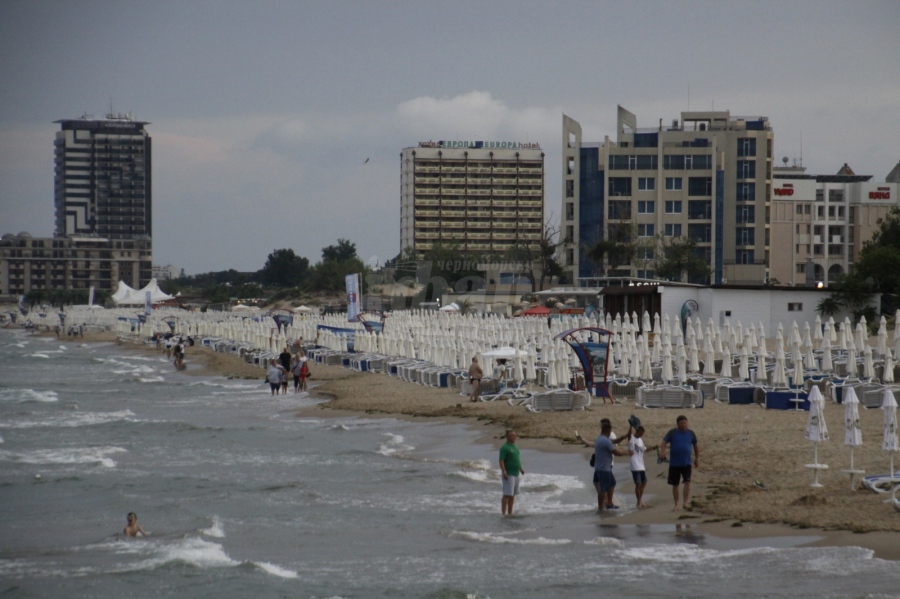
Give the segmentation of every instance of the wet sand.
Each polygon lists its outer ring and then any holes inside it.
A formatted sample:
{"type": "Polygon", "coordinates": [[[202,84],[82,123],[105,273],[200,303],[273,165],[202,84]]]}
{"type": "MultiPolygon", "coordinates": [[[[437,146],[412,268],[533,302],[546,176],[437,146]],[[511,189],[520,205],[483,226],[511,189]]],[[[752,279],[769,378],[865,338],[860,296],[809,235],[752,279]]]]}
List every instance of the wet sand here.
{"type": "MultiPolygon", "coordinates": [[[[884,502],[886,496],[863,490],[851,490],[849,475],[840,470],[849,468],[849,448],[843,444],[844,407],[826,400],[825,417],[832,439],[819,445],[818,460],[830,467],[819,474],[823,489],[810,488],[814,474],[803,466],[813,461],[813,444],[804,438],[808,412],[766,410],[754,405],[727,405],[708,400],[704,408],[684,411],[636,408],[633,403],[617,405],[595,403],[585,411],[536,413],[502,402],[470,402],[454,390],[421,386],[381,374],[355,372],[346,368],[313,364],[311,368],[316,393],[331,400],[299,412],[324,417],[337,412],[407,418],[461,419],[483,428],[485,437],[499,446],[505,428],[515,428],[522,447],[539,450],[572,452],[574,459],[585,461],[585,479],[591,477],[587,459],[592,451],[574,440],[574,430],[591,440],[599,433],[599,419],[610,417],[615,433],[625,434],[629,414],[639,417],[646,429],[645,442],[654,446],[675,423],[676,416],[684,412],[700,444],[700,466],[694,471],[693,504],[688,510],[674,511],[670,487],[665,482],[665,464],[657,465],[652,452],[647,453],[648,494],[654,498],[648,508],[625,513],[615,519],[615,524],[682,524],[695,533],[735,539],[796,535],[817,537],[812,546],[852,545],[870,548],[880,558],[900,560],[900,513],[884,502]],[[769,490],[754,485],[760,480],[769,490]]],[[[187,348],[188,374],[263,380],[265,372],[235,356],[196,346],[187,348]]],[[[885,474],[889,468],[889,454],[881,450],[883,414],[879,409],[859,409],[864,445],[855,449],[855,466],[871,474],[885,474]]],[[[88,333],[84,341],[112,341],[116,335],[88,333]]],[[[617,493],[633,494],[632,481],[620,479],[617,493]]],[[[155,352],[151,346],[140,346],[141,351],[155,352]]]]}

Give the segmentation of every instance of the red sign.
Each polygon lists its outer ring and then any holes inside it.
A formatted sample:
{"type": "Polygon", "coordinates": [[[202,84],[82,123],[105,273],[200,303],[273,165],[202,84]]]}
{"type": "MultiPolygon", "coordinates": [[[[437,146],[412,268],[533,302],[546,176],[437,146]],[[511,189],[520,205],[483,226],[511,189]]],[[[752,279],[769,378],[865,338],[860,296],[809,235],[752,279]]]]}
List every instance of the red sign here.
{"type": "Polygon", "coordinates": [[[775,196],[791,196],[795,193],[793,188],[777,188],[773,190],[775,196]]]}
{"type": "Polygon", "coordinates": [[[874,191],[870,192],[868,196],[870,200],[890,200],[890,191],[874,191]]]}

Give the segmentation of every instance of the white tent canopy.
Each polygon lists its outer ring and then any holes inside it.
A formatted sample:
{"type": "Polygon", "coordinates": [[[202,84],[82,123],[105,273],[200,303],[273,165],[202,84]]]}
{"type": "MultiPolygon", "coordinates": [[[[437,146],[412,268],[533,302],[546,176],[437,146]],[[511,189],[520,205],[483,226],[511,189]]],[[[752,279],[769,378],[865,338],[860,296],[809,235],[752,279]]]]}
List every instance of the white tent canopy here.
{"type": "Polygon", "coordinates": [[[119,288],[113,296],[114,301],[119,305],[143,305],[146,300],[146,293],[150,292],[151,303],[157,303],[173,299],[174,297],[163,292],[159,287],[156,279],[154,278],[143,288],[139,290],[130,289],[126,284],[121,281],[119,283],[119,288]],[[119,295],[123,290],[128,291],[120,296],[119,295]]]}

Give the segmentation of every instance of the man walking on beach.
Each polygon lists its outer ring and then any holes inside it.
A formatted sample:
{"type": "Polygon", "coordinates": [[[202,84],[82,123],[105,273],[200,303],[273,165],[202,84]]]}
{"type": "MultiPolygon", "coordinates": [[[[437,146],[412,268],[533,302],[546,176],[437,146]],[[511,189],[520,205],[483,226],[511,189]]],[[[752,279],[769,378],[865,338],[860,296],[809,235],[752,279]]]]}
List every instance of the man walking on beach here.
{"type": "Polygon", "coordinates": [[[692,470],[691,457],[692,449],[694,458],[693,467],[699,467],[699,448],[696,436],[693,431],[689,429],[686,416],[680,414],[676,420],[676,427],[670,430],[664,437],[660,447],[660,459],[665,460],[667,447],[671,444],[671,455],[669,462],[668,484],[672,486],[674,505],[674,511],[679,511],[679,485],[682,480],[684,487],[681,507],[685,508],[689,506],[692,470]]]}
{"type": "Polygon", "coordinates": [[[471,402],[475,402],[478,400],[480,383],[483,376],[483,372],[478,362],[477,356],[472,358],[472,363],[468,373],[472,390],[470,400],[471,402]]]}
{"type": "Polygon", "coordinates": [[[508,430],[506,434],[506,443],[500,448],[499,461],[502,478],[503,495],[501,503],[501,511],[503,516],[512,515],[515,497],[518,493],[520,476],[526,474],[521,465],[519,450],[515,444],[517,437],[515,430],[508,430]]]}
{"type": "MultiPolygon", "coordinates": [[[[619,451],[610,438],[612,431],[611,423],[605,418],[601,423],[601,432],[593,445],[595,455],[593,483],[598,494],[598,511],[602,512],[605,509],[614,509],[612,499],[616,481],[612,471],[613,456],[620,456],[631,455],[631,451],[619,451]]],[[[575,437],[586,446],[591,447],[590,443],[585,440],[579,434],[575,437]]]]}

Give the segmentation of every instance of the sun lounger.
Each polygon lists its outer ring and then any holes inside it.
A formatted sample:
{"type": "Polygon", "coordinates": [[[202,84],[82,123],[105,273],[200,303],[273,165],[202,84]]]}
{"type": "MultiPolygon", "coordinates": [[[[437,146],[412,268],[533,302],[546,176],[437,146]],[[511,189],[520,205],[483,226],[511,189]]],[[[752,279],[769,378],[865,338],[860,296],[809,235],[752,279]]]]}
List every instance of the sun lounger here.
{"type": "Polygon", "coordinates": [[[900,471],[897,471],[893,477],[889,474],[867,476],[862,479],[861,482],[862,487],[877,493],[885,493],[890,492],[893,485],[900,484],[900,471]]]}

